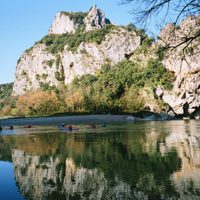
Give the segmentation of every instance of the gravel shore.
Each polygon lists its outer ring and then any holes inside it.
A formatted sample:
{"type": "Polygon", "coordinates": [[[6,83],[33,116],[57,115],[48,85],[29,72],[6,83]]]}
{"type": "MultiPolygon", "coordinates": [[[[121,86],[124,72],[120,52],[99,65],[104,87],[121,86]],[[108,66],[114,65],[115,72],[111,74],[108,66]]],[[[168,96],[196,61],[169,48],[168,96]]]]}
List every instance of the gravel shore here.
{"type": "Polygon", "coordinates": [[[0,119],[0,124],[1,126],[5,126],[14,125],[12,126],[18,125],[18,126],[31,124],[32,125],[57,125],[63,123],[63,122],[67,124],[85,124],[93,122],[96,123],[107,123],[122,122],[126,122],[127,120],[128,115],[84,115],[80,116],[72,116],[52,117],[38,117],[20,118],[16,118],[0,119]]]}

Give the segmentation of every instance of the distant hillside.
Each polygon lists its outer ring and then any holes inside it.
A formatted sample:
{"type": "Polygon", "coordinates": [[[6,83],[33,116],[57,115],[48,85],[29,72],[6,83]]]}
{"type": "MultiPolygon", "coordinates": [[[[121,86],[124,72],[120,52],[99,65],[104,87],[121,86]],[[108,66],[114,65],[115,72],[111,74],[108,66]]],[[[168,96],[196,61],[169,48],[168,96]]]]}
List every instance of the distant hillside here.
{"type": "Polygon", "coordinates": [[[13,87],[13,81],[12,83],[2,84],[0,84],[0,110],[5,106],[3,105],[7,104],[10,99],[12,93],[13,87]]]}

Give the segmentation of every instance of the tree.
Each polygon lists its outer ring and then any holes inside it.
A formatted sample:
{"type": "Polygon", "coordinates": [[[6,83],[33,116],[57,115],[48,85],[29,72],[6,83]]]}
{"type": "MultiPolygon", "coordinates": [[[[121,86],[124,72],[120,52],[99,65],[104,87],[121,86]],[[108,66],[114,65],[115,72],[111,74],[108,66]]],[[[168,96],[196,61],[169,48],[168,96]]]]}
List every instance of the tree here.
{"type": "Polygon", "coordinates": [[[78,90],[73,91],[72,89],[68,94],[68,96],[65,100],[66,106],[68,106],[71,112],[72,111],[81,111],[83,106],[84,95],[83,95],[82,91],[78,90]]]}
{"type": "Polygon", "coordinates": [[[17,111],[14,111],[19,115],[47,115],[56,113],[56,112],[58,109],[58,100],[55,93],[52,91],[31,91],[33,92],[28,92],[25,94],[19,97],[16,104],[17,111]]]}
{"type": "Polygon", "coordinates": [[[123,109],[124,110],[130,112],[138,112],[144,109],[145,101],[143,97],[142,97],[138,88],[134,88],[136,87],[134,85],[129,88],[127,88],[125,92],[123,97],[121,98],[121,102],[123,109]]]}
{"type": "Polygon", "coordinates": [[[198,0],[122,0],[122,3],[130,3],[134,4],[132,11],[133,15],[136,20],[136,22],[144,23],[145,22],[155,15],[157,16],[163,12],[162,17],[163,20],[167,20],[170,14],[173,12],[175,20],[174,22],[176,25],[178,21],[183,18],[189,15],[195,15],[200,13],[200,1],[198,0]]]}
{"type": "MultiPolygon", "coordinates": [[[[171,21],[175,25],[177,25],[180,21],[181,20],[187,16],[193,16],[200,13],[200,1],[198,0],[122,0],[122,3],[127,4],[125,3],[130,3],[133,5],[132,8],[132,13],[136,23],[141,25],[144,26],[153,18],[159,18],[165,23],[171,21]],[[173,20],[172,18],[173,15],[173,20]]],[[[176,44],[172,46],[169,45],[165,47],[167,48],[176,48],[183,45],[186,45],[182,48],[185,49],[194,41],[200,37],[200,26],[198,22],[197,28],[189,34],[185,35],[186,34],[183,34],[182,39],[176,44]]],[[[174,29],[174,33],[175,35],[175,31],[174,29]]]]}

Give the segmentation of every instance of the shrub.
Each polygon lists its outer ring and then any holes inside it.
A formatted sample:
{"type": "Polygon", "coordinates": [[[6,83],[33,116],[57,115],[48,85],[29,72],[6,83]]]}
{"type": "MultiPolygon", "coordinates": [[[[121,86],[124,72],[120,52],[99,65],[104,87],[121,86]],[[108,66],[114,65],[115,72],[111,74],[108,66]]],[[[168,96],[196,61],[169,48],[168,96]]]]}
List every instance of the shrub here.
{"type": "Polygon", "coordinates": [[[12,107],[11,109],[10,105],[5,105],[2,109],[3,116],[4,115],[9,115],[11,111],[12,107]]]}
{"type": "Polygon", "coordinates": [[[54,59],[50,59],[52,60],[48,60],[47,59],[46,64],[51,68],[54,62],[54,59]]]}
{"type": "Polygon", "coordinates": [[[64,82],[65,78],[64,72],[62,69],[61,72],[57,71],[55,73],[55,78],[59,81],[60,81],[64,82]]]}
{"type": "Polygon", "coordinates": [[[46,79],[48,76],[48,74],[44,74],[43,72],[42,77],[44,79],[46,79]]]}
{"type": "Polygon", "coordinates": [[[58,100],[54,92],[42,91],[31,91],[33,92],[28,92],[18,98],[16,106],[17,109],[19,114],[24,115],[47,115],[55,113],[58,109],[58,100]]]}
{"type": "Polygon", "coordinates": [[[76,77],[73,81],[73,85],[75,85],[77,87],[81,87],[86,88],[84,87],[89,86],[93,84],[93,82],[97,81],[97,77],[93,75],[89,74],[87,74],[80,77],[81,78],[76,77]]]}
{"type": "Polygon", "coordinates": [[[69,111],[81,111],[83,108],[82,104],[83,105],[84,96],[82,92],[78,90],[76,91],[72,91],[71,94],[69,94],[65,100],[65,103],[69,109],[69,111]]]}
{"type": "Polygon", "coordinates": [[[150,59],[147,64],[145,68],[138,65],[128,60],[123,61],[113,66],[107,65],[103,65],[101,69],[98,72],[96,77],[93,75],[84,75],[80,77],[75,79],[73,82],[74,87],[81,88],[85,91],[84,96],[84,101],[83,105],[85,110],[89,110],[94,112],[119,111],[125,110],[130,112],[134,112],[138,111],[142,109],[144,104],[144,100],[140,96],[139,91],[141,91],[144,86],[150,88],[152,91],[155,87],[159,86],[169,90],[172,88],[173,76],[169,71],[167,71],[159,61],[154,59],[150,59]],[[122,102],[126,102],[123,104],[122,102]]]}
{"type": "Polygon", "coordinates": [[[87,13],[79,12],[74,13],[70,12],[63,12],[62,10],[61,14],[65,14],[65,15],[69,16],[70,19],[74,21],[75,24],[79,24],[79,26],[84,25],[84,18],[86,17],[87,13]]]}
{"type": "MultiPolygon", "coordinates": [[[[15,105],[15,98],[13,97],[11,97],[13,87],[13,83],[9,83],[7,84],[0,84],[0,110],[1,112],[3,108],[6,109],[4,108],[9,107],[13,108],[15,105]]],[[[4,110],[3,113],[5,114],[4,110]]]]}
{"type": "Polygon", "coordinates": [[[143,72],[143,76],[142,76],[144,83],[145,81],[147,86],[148,85],[152,87],[153,88],[159,86],[163,87],[164,89],[171,90],[173,86],[172,83],[174,78],[173,74],[168,71],[158,60],[150,59],[147,64],[147,66],[143,72]]]}
{"type": "Polygon", "coordinates": [[[59,35],[53,35],[53,34],[45,36],[43,39],[38,42],[39,43],[44,43],[47,47],[47,51],[52,52],[50,53],[55,54],[63,51],[65,46],[67,45],[68,46],[68,50],[70,50],[74,52],[78,49],[79,45],[83,42],[93,42],[99,44],[104,40],[106,35],[116,26],[112,25],[106,25],[104,28],[90,31],[88,32],[83,32],[83,30],[79,29],[73,34],[68,33],[59,35]]]}
{"type": "Polygon", "coordinates": [[[142,42],[142,47],[145,48],[145,47],[148,48],[151,46],[154,41],[154,38],[152,38],[146,37],[142,42]]]}
{"type": "Polygon", "coordinates": [[[159,46],[156,51],[156,55],[157,55],[159,60],[162,61],[164,58],[166,54],[168,47],[166,46],[159,46]]]}
{"type": "Polygon", "coordinates": [[[144,99],[142,98],[138,89],[139,88],[136,88],[133,84],[133,86],[129,88],[125,91],[124,96],[120,99],[122,106],[123,110],[129,112],[139,112],[139,111],[143,110],[145,103],[144,99]]]}
{"type": "Polygon", "coordinates": [[[35,77],[38,82],[40,79],[40,75],[38,74],[36,74],[35,77]]]}
{"type": "Polygon", "coordinates": [[[59,54],[57,54],[56,57],[56,65],[57,69],[58,67],[61,63],[61,58],[59,54]]]}

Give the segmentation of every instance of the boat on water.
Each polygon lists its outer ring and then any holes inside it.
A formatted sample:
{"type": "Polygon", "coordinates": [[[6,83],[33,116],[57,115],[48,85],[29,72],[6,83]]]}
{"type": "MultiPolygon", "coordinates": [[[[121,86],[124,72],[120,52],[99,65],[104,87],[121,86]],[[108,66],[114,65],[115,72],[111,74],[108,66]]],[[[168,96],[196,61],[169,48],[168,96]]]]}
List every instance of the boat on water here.
{"type": "Polygon", "coordinates": [[[77,127],[68,127],[62,126],[58,126],[58,129],[64,131],[72,131],[79,130],[79,128],[77,127]]]}

